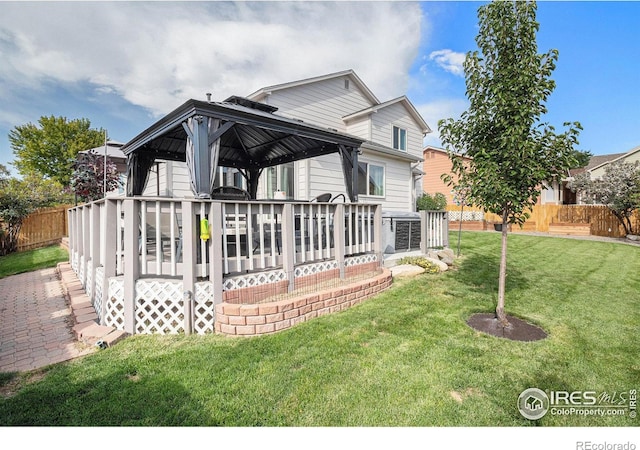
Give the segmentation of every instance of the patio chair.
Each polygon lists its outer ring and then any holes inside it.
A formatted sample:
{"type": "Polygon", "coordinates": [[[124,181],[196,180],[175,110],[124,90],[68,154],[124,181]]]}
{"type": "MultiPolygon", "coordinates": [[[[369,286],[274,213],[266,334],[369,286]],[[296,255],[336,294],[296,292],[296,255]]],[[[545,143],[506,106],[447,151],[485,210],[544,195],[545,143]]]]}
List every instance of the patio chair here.
{"type": "Polygon", "coordinates": [[[249,192],[241,188],[234,186],[220,186],[213,189],[211,196],[212,199],[219,200],[232,200],[243,201],[251,199],[249,192]]]}
{"type": "Polygon", "coordinates": [[[331,200],[332,194],[330,193],[323,193],[311,199],[310,202],[329,202],[330,198],[331,200]]]}

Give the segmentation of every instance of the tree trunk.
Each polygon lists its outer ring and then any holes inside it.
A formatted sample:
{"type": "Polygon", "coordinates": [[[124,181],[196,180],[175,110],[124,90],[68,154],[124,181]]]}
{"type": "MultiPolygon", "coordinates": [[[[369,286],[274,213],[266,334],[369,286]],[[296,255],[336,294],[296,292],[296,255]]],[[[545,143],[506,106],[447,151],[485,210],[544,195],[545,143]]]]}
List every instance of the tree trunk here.
{"type": "Polygon", "coordinates": [[[496,317],[502,325],[506,327],[510,326],[506,316],[504,308],[505,302],[506,267],[507,253],[507,235],[508,231],[507,216],[507,212],[505,209],[502,216],[502,234],[501,257],[500,262],[499,283],[498,302],[496,310],[496,317]]]}

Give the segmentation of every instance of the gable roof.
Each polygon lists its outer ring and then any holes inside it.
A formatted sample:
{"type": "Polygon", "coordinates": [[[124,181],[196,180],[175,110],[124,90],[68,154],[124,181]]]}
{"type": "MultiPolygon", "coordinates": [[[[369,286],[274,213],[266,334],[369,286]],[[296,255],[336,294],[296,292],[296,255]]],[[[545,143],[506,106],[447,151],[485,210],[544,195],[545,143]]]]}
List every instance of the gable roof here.
{"type": "Polygon", "coordinates": [[[344,121],[352,120],[376,112],[381,109],[397,104],[402,104],[419,126],[424,134],[430,133],[432,131],[426,122],[422,117],[414,106],[406,96],[402,96],[383,103],[379,103],[368,108],[356,112],[343,117],[344,121]]]}
{"type": "Polygon", "coordinates": [[[258,101],[263,98],[271,92],[309,84],[336,78],[347,77],[360,89],[369,101],[375,104],[380,104],[380,102],[370,89],[365,85],[352,69],[342,71],[315,77],[280,84],[264,87],[247,96],[247,98],[258,101]]]}

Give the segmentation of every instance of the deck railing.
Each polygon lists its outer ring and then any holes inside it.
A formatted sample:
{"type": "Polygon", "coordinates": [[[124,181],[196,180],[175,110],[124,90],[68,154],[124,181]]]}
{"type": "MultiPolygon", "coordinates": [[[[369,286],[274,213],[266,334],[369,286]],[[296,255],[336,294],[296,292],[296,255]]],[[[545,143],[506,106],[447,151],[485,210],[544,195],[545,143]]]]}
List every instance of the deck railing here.
{"type": "MultiPolygon", "coordinates": [[[[214,302],[221,303],[224,279],[240,275],[280,270],[287,274],[289,290],[295,289],[295,267],[329,260],[334,261],[344,277],[345,258],[356,255],[372,254],[381,255],[381,206],[372,204],[275,202],[271,201],[219,201],[136,197],[132,198],[108,198],[69,209],[69,244],[72,265],[96,307],[99,318],[104,316],[110,278],[119,277],[124,278],[125,318],[125,331],[132,332],[135,308],[136,282],[144,278],[157,278],[181,280],[185,295],[193,295],[197,281],[207,280],[212,283],[214,302]]],[[[189,318],[190,312],[185,310],[184,316],[189,318]]]]}

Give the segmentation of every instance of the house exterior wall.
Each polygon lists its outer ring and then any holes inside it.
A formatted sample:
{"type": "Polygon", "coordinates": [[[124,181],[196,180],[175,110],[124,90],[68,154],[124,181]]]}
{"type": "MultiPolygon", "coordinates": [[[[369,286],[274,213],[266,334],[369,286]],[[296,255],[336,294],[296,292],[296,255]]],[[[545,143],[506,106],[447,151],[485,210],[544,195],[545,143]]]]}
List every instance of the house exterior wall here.
{"type": "Polygon", "coordinates": [[[353,82],[349,82],[349,89],[345,88],[345,81],[350,78],[346,76],[329,79],[276,91],[258,101],[280,108],[276,113],[287,117],[299,119],[319,126],[336,129],[341,132],[346,132],[346,126],[342,117],[373,105],[353,82]]]}
{"type": "Polygon", "coordinates": [[[407,153],[416,157],[422,158],[423,144],[423,137],[422,132],[408,113],[401,103],[395,103],[378,111],[378,112],[371,115],[372,128],[371,141],[393,148],[393,125],[407,130],[407,153]]]}
{"type": "MultiPolygon", "coordinates": [[[[451,173],[452,165],[451,161],[446,151],[427,147],[424,151],[423,173],[425,173],[422,178],[422,188],[424,192],[432,195],[436,193],[441,193],[446,196],[448,204],[454,204],[452,189],[441,179],[441,175],[451,173]]],[[[454,181],[457,181],[457,177],[453,176],[454,181]]]]}

